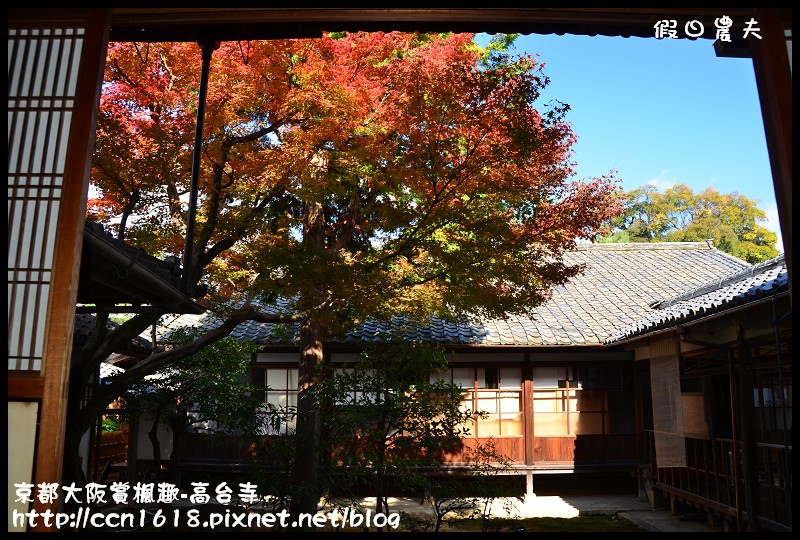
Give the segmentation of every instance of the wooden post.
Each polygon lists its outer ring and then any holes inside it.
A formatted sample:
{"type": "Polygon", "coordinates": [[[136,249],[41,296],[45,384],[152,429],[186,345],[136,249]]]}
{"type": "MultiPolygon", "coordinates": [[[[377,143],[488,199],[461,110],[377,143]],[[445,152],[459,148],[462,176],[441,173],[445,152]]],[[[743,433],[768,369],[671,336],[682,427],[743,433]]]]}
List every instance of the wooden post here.
{"type": "Polygon", "coordinates": [[[747,531],[760,531],[758,520],[759,511],[758,504],[759,499],[758,488],[757,468],[754,458],[755,454],[754,449],[755,435],[753,431],[754,403],[749,389],[753,388],[753,371],[747,368],[751,359],[748,345],[744,337],[744,331],[740,325],[738,332],[737,343],[740,369],[738,378],[740,415],[740,422],[742,445],[742,475],[744,483],[744,504],[747,511],[747,531]]]}
{"type": "MultiPolygon", "coordinates": [[[[755,13],[761,38],[748,37],[760,102],[777,204],[788,274],[790,301],[792,288],[792,200],[792,160],[793,156],[792,137],[793,124],[792,119],[792,78],[786,45],[787,41],[782,23],[775,8],[756,8],[755,13]]],[[[792,8],[787,8],[790,14],[792,8]]]]}
{"type": "Polygon", "coordinates": [[[523,434],[525,462],[527,468],[526,473],[526,490],[525,497],[526,501],[535,496],[533,482],[534,448],[533,379],[532,378],[533,370],[530,358],[530,351],[525,351],[524,356],[522,374],[523,378],[522,385],[523,434]]]}
{"type": "Polygon", "coordinates": [[[136,482],[138,477],[138,442],[139,424],[138,419],[131,419],[128,430],[128,442],[127,461],[128,465],[127,472],[127,481],[132,484],[136,482]]]}
{"type": "Polygon", "coordinates": [[[737,386],[738,388],[734,352],[729,350],[728,355],[728,379],[730,395],[731,421],[732,427],[731,462],[732,475],[734,483],[734,490],[736,517],[736,532],[742,532],[744,523],[743,510],[744,503],[743,492],[741,484],[742,469],[740,463],[741,460],[739,448],[739,443],[742,441],[739,426],[739,408],[737,386]]]}

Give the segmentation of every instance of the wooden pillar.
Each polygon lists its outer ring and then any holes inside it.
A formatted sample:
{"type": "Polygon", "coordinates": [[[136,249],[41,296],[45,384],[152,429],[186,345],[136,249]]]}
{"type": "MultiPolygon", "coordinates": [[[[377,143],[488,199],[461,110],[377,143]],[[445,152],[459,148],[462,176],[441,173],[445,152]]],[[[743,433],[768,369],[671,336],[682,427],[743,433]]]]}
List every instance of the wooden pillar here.
{"type": "Polygon", "coordinates": [[[129,424],[128,435],[127,467],[126,476],[127,481],[132,485],[138,480],[138,452],[139,426],[139,418],[132,418],[129,424]]]}
{"type": "Polygon", "coordinates": [[[728,380],[730,396],[730,407],[732,435],[731,452],[731,471],[734,484],[733,489],[735,499],[736,521],[736,532],[744,532],[744,495],[742,487],[742,474],[740,444],[743,444],[740,427],[740,406],[738,388],[738,378],[736,356],[733,351],[728,351],[728,380]]]}
{"type": "MultiPolygon", "coordinates": [[[[792,138],[792,83],[791,66],[788,59],[787,42],[783,21],[778,17],[782,9],[772,8],[757,8],[755,12],[761,40],[752,36],[748,38],[751,50],[755,75],[759,96],[776,198],[788,272],[790,299],[793,281],[792,276],[792,203],[792,159],[793,155],[792,138]]],[[[787,9],[791,17],[791,8],[787,9]]]]}
{"type": "Polygon", "coordinates": [[[645,429],[643,402],[644,385],[649,385],[649,375],[646,370],[647,364],[643,362],[637,364],[634,360],[634,402],[636,449],[636,455],[637,471],[639,491],[639,497],[644,497],[648,495],[650,487],[649,459],[649,454],[647,450],[647,441],[645,429]]]}
{"type": "Polygon", "coordinates": [[[753,370],[749,368],[751,361],[750,351],[744,335],[744,331],[740,325],[738,332],[737,341],[737,355],[739,359],[738,387],[741,436],[742,444],[742,475],[744,483],[744,503],[747,514],[747,531],[760,531],[758,519],[759,513],[758,474],[756,461],[755,442],[756,436],[753,429],[753,420],[755,415],[754,404],[751,390],[754,386],[753,370]]]}
{"type": "Polygon", "coordinates": [[[527,468],[526,473],[526,489],[525,498],[527,500],[535,496],[533,482],[534,446],[533,399],[533,382],[532,378],[533,370],[530,357],[530,351],[525,351],[522,372],[522,400],[524,445],[525,463],[527,468]]]}

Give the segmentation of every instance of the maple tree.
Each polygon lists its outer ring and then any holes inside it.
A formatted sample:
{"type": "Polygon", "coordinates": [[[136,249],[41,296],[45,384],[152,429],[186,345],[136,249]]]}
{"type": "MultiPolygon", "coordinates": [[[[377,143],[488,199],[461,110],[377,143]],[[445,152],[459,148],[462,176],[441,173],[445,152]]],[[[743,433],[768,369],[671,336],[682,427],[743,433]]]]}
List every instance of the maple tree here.
{"type": "Polygon", "coordinates": [[[655,186],[646,185],[630,190],[625,194],[626,202],[623,212],[609,223],[614,232],[606,237],[604,241],[646,241],[650,242],[669,241],[673,242],[713,240],[715,247],[725,252],[754,264],[776,257],[779,253],[776,247],[777,235],[760,224],[767,220],[765,212],[757,207],[757,202],[738,193],[721,194],[711,186],[698,194],[684,184],[678,184],[661,192],[655,186]]]}
{"type": "MultiPolygon", "coordinates": [[[[549,289],[577,274],[581,268],[565,265],[561,256],[578,237],[591,237],[622,208],[613,174],[586,180],[572,179],[571,146],[575,139],[561,103],[540,107],[535,103],[548,80],[535,56],[512,55],[503,46],[477,47],[471,34],[423,34],[394,32],[333,34],[316,39],[224,42],[214,51],[210,70],[193,258],[185,263],[191,285],[207,282],[221,324],[188,345],[154,353],[101,392],[76,415],[91,422],[94,407],[136,379],[227,335],[242,321],[300,322],[298,432],[317,433],[321,422],[309,390],[315,387],[326,337],[339,334],[369,318],[446,316],[497,316],[530,310],[547,298],[549,289]],[[260,309],[280,298],[283,312],[260,309]]],[[[181,256],[186,231],[186,206],[200,69],[200,48],[194,43],[110,43],[92,176],[97,196],[89,200],[88,215],[113,227],[119,236],[153,254],[181,256]]],[[[78,370],[96,365],[121,341],[144,331],[165,312],[151,305],[109,334],[97,337],[78,359],[78,370]]],[[[316,509],[318,448],[313,443],[298,450],[297,481],[310,487],[292,503],[300,512],[316,509]]]]}

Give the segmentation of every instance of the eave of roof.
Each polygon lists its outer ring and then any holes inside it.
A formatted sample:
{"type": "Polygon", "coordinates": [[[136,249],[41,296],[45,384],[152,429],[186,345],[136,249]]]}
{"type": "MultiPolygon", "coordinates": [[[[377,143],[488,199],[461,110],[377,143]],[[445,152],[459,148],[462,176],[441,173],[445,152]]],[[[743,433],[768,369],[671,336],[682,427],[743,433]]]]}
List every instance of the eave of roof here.
{"type": "Polygon", "coordinates": [[[205,309],[178,289],[180,281],[180,268],[171,262],[159,260],[138,249],[126,246],[107,235],[100,224],[87,222],[84,228],[83,251],[77,301],[83,305],[78,311],[97,311],[97,305],[112,311],[135,311],[139,305],[156,305],[164,307],[175,313],[203,313],[205,309]],[[126,309],[116,307],[122,304],[134,306],[126,309]]]}
{"type": "Polygon", "coordinates": [[[733,309],[753,304],[763,299],[775,296],[788,290],[788,276],[784,254],[775,258],[716,280],[702,284],[664,301],[651,305],[655,309],[635,322],[619,329],[605,340],[606,345],[614,345],[643,337],[676,325],[706,318],[713,315],[728,313],[733,309]]]}

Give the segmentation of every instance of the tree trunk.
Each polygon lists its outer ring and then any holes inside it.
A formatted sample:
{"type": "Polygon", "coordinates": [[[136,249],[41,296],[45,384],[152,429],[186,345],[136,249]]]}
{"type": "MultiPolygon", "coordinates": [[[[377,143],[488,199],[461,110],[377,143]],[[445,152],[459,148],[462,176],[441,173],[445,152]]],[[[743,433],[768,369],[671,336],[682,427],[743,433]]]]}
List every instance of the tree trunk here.
{"type": "Polygon", "coordinates": [[[158,430],[160,423],[161,407],[157,407],[153,419],[152,427],[148,432],[148,437],[151,442],[153,455],[153,463],[155,478],[156,481],[160,480],[161,466],[161,448],[158,436],[158,430]]]}
{"type": "MultiPolygon", "coordinates": [[[[87,479],[83,472],[81,458],[79,451],[81,438],[85,432],[74,431],[66,430],[65,435],[62,480],[63,485],[69,485],[73,484],[82,487],[86,485],[87,479]]],[[[65,508],[66,512],[78,512],[80,505],[73,497],[69,502],[65,503],[65,508]]]]}
{"type": "Polygon", "coordinates": [[[187,416],[183,410],[179,409],[171,422],[171,427],[173,439],[172,450],[169,462],[169,479],[171,483],[177,486],[181,485],[181,478],[180,463],[183,458],[185,445],[185,441],[186,427],[188,423],[187,416]]]}
{"type": "Polygon", "coordinates": [[[320,486],[318,470],[319,463],[320,425],[319,409],[312,393],[317,383],[317,368],[323,362],[323,334],[321,325],[313,317],[302,321],[300,332],[300,345],[301,349],[299,368],[296,440],[296,450],[294,492],[291,503],[291,521],[297,521],[301,513],[316,513],[320,495],[320,486]]]}
{"type": "MultiPolygon", "coordinates": [[[[377,442],[377,447],[378,453],[375,466],[375,481],[374,486],[376,498],[376,505],[375,510],[376,514],[381,513],[389,514],[384,493],[386,461],[386,442],[387,422],[387,414],[385,406],[384,406],[382,415],[377,433],[381,434],[380,438],[377,442]]],[[[385,404],[385,400],[381,398],[381,406],[385,404]]]]}
{"type": "Polygon", "coordinates": [[[109,313],[99,312],[96,318],[94,335],[79,351],[73,351],[70,369],[62,478],[62,485],[69,485],[73,483],[78,486],[85,486],[87,479],[81,468],[80,443],[83,434],[94,427],[95,423],[114,399],[125,392],[123,388],[115,395],[107,395],[99,385],[94,387],[91,398],[85,401],[87,388],[91,379],[97,378],[101,361],[115,349],[117,345],[121,345],[158,320],[162,312],[152,311],[145,314],[139,314],[134,318],[139,322],[135,325],[131,325],[126,333],[114,334],[115,338],[110,338],[106,326],[109,313]]]}
{"type": "MultiPolygon", "coordinates": [[[[290,510],[292,520],[297,521],[301,513],[315,514],[321,494],[319,476],[320,446],[321,432],[319,408],[314,395],[318,374],[318,367],[323,363],[323,346],[324,332],[319,320],[312,314],[302,321],[300,328],[300,352],[298,382],[298,395],[296,437],[296,451],[293,493],[290,510]]],[[[320,202],[308,201],[304,203],[303,230],[303,249],[313,257],[325,249],[325,237],[324,230],[325,222],[323,206],[320,202]]],[[[319,296],[319,284],[313,281],[301,294],[301,304],[303,308],[317,305],[319,296]]]]}
{"type": "MultiPolygon", "coordinates": [[[[384,485],[385,487],[385,453],[386,449],[384,441],[379,441],[379,450],[377,462],[375,467],[376,471],[375,486],[376,504],[375,509],[376,515],[381,514],[388,515],[388,504],[386,499],[384,485]]],[[[384,531],[384,527],[377,527],[377,531],[384,531]]]]}
{"type": "MultiPolygon", "coordinates": [[[[81,487],[85,486],[88,480],[87,475],[84,473],[80,453],[80,444],[84,434],[94,429],[95,423],[105,409],[98,407],[93,410],[93,414],[82,414],[81,404],[89,387],[91,378],[96,376],[88,366],[89,362],[77,355],[77,357],[71,369],[67,406],[67,427],[65,435],[62,476],[62,481],[65,486],[74,483],[81,487]]],[[[90,460],[91,452],[86,456],[87,464],[87,472],[91,465],[90,460]]]]}

